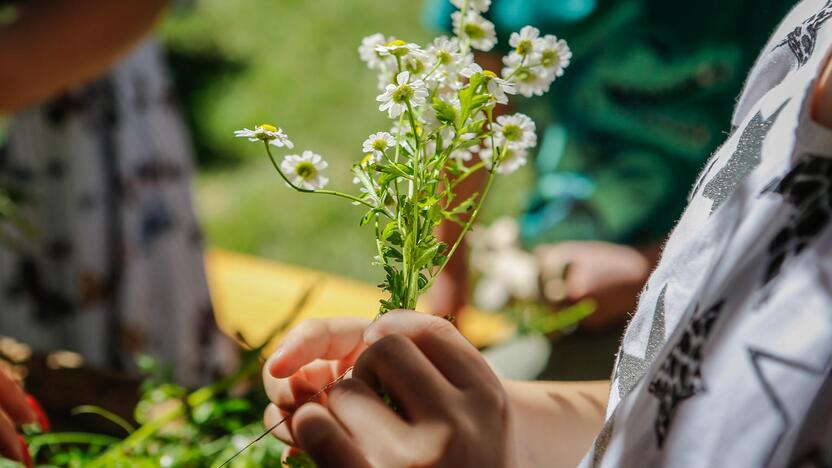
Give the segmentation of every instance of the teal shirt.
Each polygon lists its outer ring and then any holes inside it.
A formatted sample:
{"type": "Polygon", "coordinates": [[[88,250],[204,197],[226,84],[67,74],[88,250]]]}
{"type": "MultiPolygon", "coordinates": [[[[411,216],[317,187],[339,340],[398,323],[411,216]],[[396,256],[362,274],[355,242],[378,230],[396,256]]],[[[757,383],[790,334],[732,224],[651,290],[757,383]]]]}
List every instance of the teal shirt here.
{"type": "MultiPolygon", "coordinates": [[[[494,0],[490,14],[504,48],[509,34],[528,24],[567,40],[574,51],[572,64],[544,98],[514,100],[519,110],[533,116],[543,136],[535,162],[536,182],[521,221],[523,241],[529,246],[557,241],[595,239],[627,244],[644,243],[665,238],[684,208],[688,192],[705,161],[730,129],[730,117],[744,78],[771,31],[795,2],[782,0],[704,0],[696,2],[676,2],[664,0],[494,0]]],[[[447,30],[452,6],[448,0],[428,0],[431,24],[447,30]]]]}

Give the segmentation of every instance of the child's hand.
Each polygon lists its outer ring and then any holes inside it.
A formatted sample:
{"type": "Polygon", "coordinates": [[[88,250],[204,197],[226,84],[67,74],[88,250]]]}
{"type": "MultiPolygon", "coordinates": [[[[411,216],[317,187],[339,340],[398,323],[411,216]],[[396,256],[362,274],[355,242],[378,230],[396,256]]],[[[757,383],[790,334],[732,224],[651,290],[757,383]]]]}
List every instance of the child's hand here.
{"type": "Polygon", "coordinates": [[[638,296],[648,277],[653,266],[647,257],[633,247],[603,242],[589,241],[576,241],[545,245],[537,248],[535,252],[540,270],[541,290],[547,302],[555,308],[587,299],[594,299],[597,305],[596,312],[583,320],[583,326],[593,330],[600,330],[625,322],[628,312],[634,310],[638,296]]]}
{"type": "MultiPolygon", "coordinates": [[[[371,320],[363,318],[334,318],[322,320],[309,320],[302,323],[289,332],[263,368],[264,387],[272,403],[266,410],[263,423],[270,427],[305,403],[325,386],[335,380],[354,364],[357,357],[366,347],[363,340],[363,334],[371,320]]],[[[287,422],[274,431],[274,435],[288,444],[294,444],[287,422]]],[[[322,394],[316,401],[326,405],[326,395],[322,394]]]]}
{"type": "Polygon", "coordinates": [[[38,422],[38,415],[29,404],[29,399],[16,382],[0,370],[0,457],[5,457],[14,460],[24,462],[27,466],[31,466],[27,447],[17,432],[17,427],[27,424],[38,422]]]}
{"type": "Polygon", "coordinates": [[[499,467],[510,465],[510,421],[508,399],[502,385],[476,349],[445,319],[410,311],[394,311],[385,315],[371,325],[364,334],[364,340],[369,346],[361,355],[355,365],[353,376],[334,387],[325,406],[315,403],[305,404],[294,413],[291,423],[297,444],[309,453],[320,467],[347,467],[352,468],[422,466],[456,467],[460,466],[499,467]],[[378,396],[383,392],[399,405],[396,412],[378,396]]]}

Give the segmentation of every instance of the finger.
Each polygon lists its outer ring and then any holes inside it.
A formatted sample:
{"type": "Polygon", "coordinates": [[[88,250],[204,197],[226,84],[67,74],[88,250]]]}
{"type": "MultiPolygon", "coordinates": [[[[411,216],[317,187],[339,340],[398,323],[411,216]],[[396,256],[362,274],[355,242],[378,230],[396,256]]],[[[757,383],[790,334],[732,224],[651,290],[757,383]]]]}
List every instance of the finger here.
{"type": "Polygon", "coordinates": [[[363,318],[335,318],[323,320],[307,320],[289,332],[275,353],[269,360],[267,366],[274,377],[287,377],[295,372],[303,366],[317,359],[341,359],[352,354],[359,348],[363,349],[362,333],[369,321],[363,318]]]}
{"type": "Polygon", "coordinates": [[[453,398],[458,392],[410,339],[402,335],[395,334],[385,336],[373,344],[359,357],[352,374],[375,390],[389,392],[395,402],[399,404],[409,418],[417,419],[438,414],[444,407],[438,404],[440,400],[453,398]]]}
{"type": "MultiPolygon", "coordinates": [[[[314,398],[320,393],[321,388],[333,380],[336,376],[331,362],[323,361],[316,361],[302,368],[287,378],[278,379],[273,377],[266,366],[263,370],[264,387],[270,400],[280,408],[286,411],[293,411],[298,407],[314,398]]],[[[322,399],[326,396],[321,394],[322,399]]]]}
{"type": "Polygon", "coordinates": [[[409,426],[374,392],[363,381],[353,378],[342,382],[333,389],[330,396],[330,410],[341,424],[348,430],[367,456],[375,453],[377,459],[384,459],[382,452],[398,445],[400,440],[405,437],[409,426]]]}
{"type": "Polygon", "coordinates": [[[370,468],[363,454],[356,444],[331,413],[322,406],[314,403],[310,403],[301,407],[292,418],[292,428],[299,446],[310,455],[319,468],[341,467],[346,468],[370,468]]]}
{"type": "Polygon", "coordinates": [[[17,383],[9,376],[4,371],[0,370],[0,410],[4,411],[11,421],[18,426],[25,424],[33,423],[37,421],[37,416],[28,404],[28,400],[26,395],[17,383]]]}
{"type": "Polygon", "coordinates": [[[453,385],[461,389],[477,388],[484,384],[495,384],[499,381],[478,351],[466,340],[452,324],[445,319],[413,311],[392,311],[387,313],[373,323],[365,333],[365,343],[371,345],[387,335],[399,334],[409,338],[445,377],[453,385]]]}
{"type": "Polygon", "coordinates": [[[20,442],[13,422],[8,415],[1,411],[0,412],[0,457],[4,457],[12,460],[21,461],[23,460],[22,446],[20,442]]]}
{"type": "Polygon", "coordinates": [[[288,445],[295,445],[294,439],[291,434],[290,429],[290,422],[288,413],[281,411],[278,407],[273,404],[269,404],[264,412],[263,422],[265,429],[271,429],[271,434],[278,439],[288,445]]]}
{"type": "Polygon", "coordinates": [[[574,248],[571,244],[562,243],[560,244],[542,246],[535,250],[535,255],[541,275],[546,278],[553,277],[558,277],[563,278],[566,266],[573,261],[574,254],[574,248]]]}

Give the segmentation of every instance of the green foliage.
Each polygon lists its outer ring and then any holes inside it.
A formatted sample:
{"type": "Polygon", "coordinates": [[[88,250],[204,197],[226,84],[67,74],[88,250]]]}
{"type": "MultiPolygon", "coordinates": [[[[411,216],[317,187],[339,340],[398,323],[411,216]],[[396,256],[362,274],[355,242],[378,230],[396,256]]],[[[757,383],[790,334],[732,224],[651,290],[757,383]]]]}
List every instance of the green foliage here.
{"type": "Polygon", "coordinates": [[[307,453],[301,453],[301,454],[288,457],[287,458],[284,464],[289,468],[314,468],[317,466],[307,453]]]}

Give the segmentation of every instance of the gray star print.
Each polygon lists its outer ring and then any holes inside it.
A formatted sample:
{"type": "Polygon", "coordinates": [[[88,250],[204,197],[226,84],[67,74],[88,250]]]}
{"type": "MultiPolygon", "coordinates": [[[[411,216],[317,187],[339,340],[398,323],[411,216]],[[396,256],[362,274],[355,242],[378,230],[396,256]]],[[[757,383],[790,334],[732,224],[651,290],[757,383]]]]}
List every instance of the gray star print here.
{"type": "Polygon", "coordinates": [[[654,313],[650,332],[644,357],[640,358],[626,353],[622,350],[616,373],[617,374],[619,394],[622,400],[632,389],[645,374],[657,354],[664,344],[665,340],[665,299],[667,288],[666,284],[659,295],[654,313]]]}
{"type": "Polygon", "coordinates": [[[757,113],[743,131],[741,135],[735,151],[725,165],[704,187],[703,196],[714,201],[711,210],[712,214],[731,194],[739,183],[744,179],[760,164],[762,147],[769,131],[778,116],[788,101],[786,101],[767,119],[763,119],[761,112],[757,113]]]}

